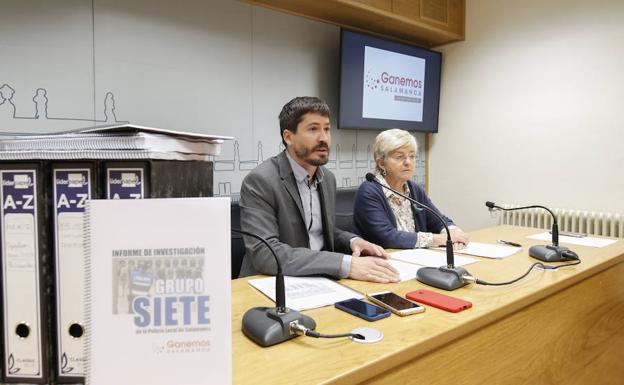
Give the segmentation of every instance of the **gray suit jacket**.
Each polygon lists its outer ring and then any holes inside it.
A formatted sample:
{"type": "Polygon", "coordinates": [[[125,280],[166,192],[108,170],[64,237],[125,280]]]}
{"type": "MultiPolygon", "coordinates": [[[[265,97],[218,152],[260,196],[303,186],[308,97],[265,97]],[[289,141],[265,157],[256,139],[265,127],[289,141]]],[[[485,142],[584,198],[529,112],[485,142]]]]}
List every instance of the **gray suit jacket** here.
{"type": "MultiPolygon", "coordinates": [[[[292,169],[285,152],[265,161],[248,174],[243,181],[240,194],[241,226],[243,230],[262,236],[273,246],[281,263],[284,274],[294,276],[322,274],[339,278],[340,268],[344,254],[351,254],[350,239],[357,235],[335,228],[335,197],[336,185],[334,175],[327,169],[323,167],[324,177],[319,189],[322,210],[325,245],[323,251],[314,251],[309,248],[309,240],[301,200],[292,169]]],[[[241,277],[258,273],[272,275],[276,274],[276,264],[273,256],[266,246],[255,238],[244,236],[246,252],[241,269],[241,277]]]]}

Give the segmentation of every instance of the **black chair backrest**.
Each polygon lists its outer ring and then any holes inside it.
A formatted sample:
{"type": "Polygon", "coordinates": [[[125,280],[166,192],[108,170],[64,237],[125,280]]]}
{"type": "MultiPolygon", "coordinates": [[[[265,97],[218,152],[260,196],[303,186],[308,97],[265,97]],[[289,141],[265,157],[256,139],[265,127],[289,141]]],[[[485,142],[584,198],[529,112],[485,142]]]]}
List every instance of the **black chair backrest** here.
{"type": "MultiPolygon", "coordinates": [[[[338,189],[336,193],[336,210],[335,214],[336,222],[336,227],[346,231],[352,232],[353,206],[357,188],[349,188],[347,189],[338,189]]],[[[231,233],[231,278],[235,279],[239,277],[242,263],[246,251],[243,237],[239,234],[231,233]]],[[[231,226],[240,230],[240,208],[238,202],[231,202],[231,226]]]]}
{"type": "Polygon", "coordinates": [[[357,192],[357,188],[346,188],[336,190],[336,202],[335,215],[336,227],[342,230],[352,232],[353,212],[354,200],[357,192]]]}
{"type": "MultiPolygon", "coordinates": [[[[233,233],[231,235],[231,278],[235,279],[239,277],[241,267],[245,252],[245,246],[242,235],[233,233]]],[[[240,229],[240,208],[237,202],[231,202],[231,227],[238,229],[240,229]]]]}

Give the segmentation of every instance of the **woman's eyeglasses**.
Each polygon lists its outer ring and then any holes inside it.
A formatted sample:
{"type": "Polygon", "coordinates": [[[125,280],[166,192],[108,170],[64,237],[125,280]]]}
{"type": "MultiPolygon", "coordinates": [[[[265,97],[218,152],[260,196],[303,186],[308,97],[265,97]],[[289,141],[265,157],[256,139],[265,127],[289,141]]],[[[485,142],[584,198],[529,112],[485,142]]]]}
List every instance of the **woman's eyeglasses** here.
{"type": "Polygon", "coordinates": [[[397,162],[402,163],[409,159],[410,162],[414,163],[416,160],[416,155],[414,154],[412,154],[408,156],[406,156],[402,154],[400,154],[396,155],[390,156],[391,159],[397,162]]]}

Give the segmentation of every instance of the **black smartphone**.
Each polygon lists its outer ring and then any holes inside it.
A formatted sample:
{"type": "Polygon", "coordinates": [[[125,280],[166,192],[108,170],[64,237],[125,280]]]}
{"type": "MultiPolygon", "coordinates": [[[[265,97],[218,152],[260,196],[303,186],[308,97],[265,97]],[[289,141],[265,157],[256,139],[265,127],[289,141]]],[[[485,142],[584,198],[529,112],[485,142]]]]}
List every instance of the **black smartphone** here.
{"type": "Polygon", "coordinates": [[[355,298],[346,300],[335,303],[335,307],[339,309],[361,318],[370,321],[374,321],[385,318],[390,316],[390,311],[379,306],[365,302],[355,298]]]}

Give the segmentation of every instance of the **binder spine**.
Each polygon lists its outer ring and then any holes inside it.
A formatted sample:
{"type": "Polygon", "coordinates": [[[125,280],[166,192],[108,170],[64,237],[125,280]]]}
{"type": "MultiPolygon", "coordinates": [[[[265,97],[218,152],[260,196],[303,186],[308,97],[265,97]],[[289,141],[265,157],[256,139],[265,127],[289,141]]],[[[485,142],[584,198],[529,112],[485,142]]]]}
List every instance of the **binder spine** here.
{"type": "Polygon", "coordinates": [[[84,359],[83,350],[85,325],[83,300],[84,250],[84,212],[86,203],[93,197],[94,184],[93,174],[94,170],[93,163],[76,164],[54,163],[52,167],[53,229],[54,237],[55,265],[56,323],[56,368],[57,380],[62,383],[82,383],[84,374],[84,359]]]}
{"type": "Polygon", "coordinates": [[[150,182],[148,177],[149,173],[149,163],[141,161],[131,162],[116,162],[104,162],[103,168],[105,192],[105,199],[142,199],[150,197],[149,190],[149,186],[150,182]]]}
{"type": "Polygon", "coordinates": [[[88,201],[84,213],[83,231],[84,269],[84,286],[83,295],[85,331],[83,347],[85,381],[85,385],[89,385],[91,376],[91,347],[93,331],[91,302],[92,304],[92,265],[91,261],[92,251],[91,247],[90,210],[90,205],[88,201]]]}
{"type": "Polygon", "coordinates": [[[47,383],[49,379],[48,364],[49,332],[48,307],[46,266],[47,256],[45,213],[45,198],[42,183],[43,168],[40,163],[6,164],[0,166],[0,229],[2,264],[2,295],[3,299],[2,318],[4,383],[47,383]]]}

